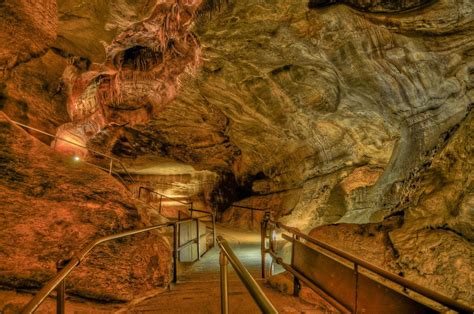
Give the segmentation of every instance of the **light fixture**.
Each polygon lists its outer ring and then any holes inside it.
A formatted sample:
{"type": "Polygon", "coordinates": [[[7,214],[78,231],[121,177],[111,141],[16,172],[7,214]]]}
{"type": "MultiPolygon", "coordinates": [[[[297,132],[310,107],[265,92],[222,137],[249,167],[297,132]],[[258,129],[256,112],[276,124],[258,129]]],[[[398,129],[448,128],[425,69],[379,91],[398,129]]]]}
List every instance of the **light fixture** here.
{"type": "Polygon", "coordinates": [[[74,155],[73,158],[73,160],[77,162],[80,161],[80,157],[76,155],[74,155]]]}

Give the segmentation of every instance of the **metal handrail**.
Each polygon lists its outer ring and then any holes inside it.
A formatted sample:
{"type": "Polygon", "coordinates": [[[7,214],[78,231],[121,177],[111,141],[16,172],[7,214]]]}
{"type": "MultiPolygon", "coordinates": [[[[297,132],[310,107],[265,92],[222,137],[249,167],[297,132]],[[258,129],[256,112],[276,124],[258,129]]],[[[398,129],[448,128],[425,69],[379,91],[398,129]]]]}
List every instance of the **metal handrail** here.
{"type": "Polygon", "coordinates": [[[254,217],[254,211],[261,211],[265,212],[265,216],[270,216],[271,214],[271,209],[269,208],[256,208],[248,206],[236,205],[231,205],[228,207],[234,207],[239,208],[248,209],[251,211],[250,224],[253,225],[254,217]]]}
{"type": "MultiPolygon", "coordinates": [[[[79,144],[57,136],[41,130],[27,125],[14,120],[9,120],[12,122],[20,126],[51,137],[55,139],[60,140],[81,148],[84,148],[93,153],[109,159],[111,161],[109,170],[99,166],[103,170],[112,173],[112,167],[114,162],[119,164],[119,165],[131,181],[132,183],[136,182],[123,164],[119,159],[114,157],[95,150],[88,147],[84,145],[79,144]]],[[[115,174],[120,175],[116,171],[115,174]]],[[[122,178],[121,181],[125,182],[122,178]]],[[[94,164],[87,162],[90,164],[94,165],[94,164]]]]}
{"type": "Polygon", "coordinates": [[[240,208],[249,209],[253,211],[266,211],[264,212],[271,210],[268,208],[256,208],[247,206],[237,205],[231,205],[228,207],[233,207],[240,208]]]}
{"type": "MultiPolygon", "coordinates": [[[[285,230],[293,234],[293,239],[297,240],[302,239],[312,244],[322,248],[328,251],[353,263],[357,266],[361,266],[384,278],[396,283],[402,286],[418,293],[447,307],[463,313],[474,313],[474,307],[464,304],[444,295],[415,283],[368,262],[342,250],[307,235],[295,228],[288,226],[276,221],[269,220],[266,222],[262,223],[262,229],[266,227],[266,223],[273,224],[278,228],[285,230]]],[[[297,276],[301,276],[292,266],[284,264],[281,259],[276,256],[272,250],[272,244],[270,244],[270,250],[262,249],[262,265],[264,262],[264,253],[268,253],[280,264],[297,276]]],[[[264,232],[262,230],[262,236],[264,236],[264,232]]],[[[332,304],[331,300],[327,300],[332,304]]],[[[262,239],[262,245],[264,242],[262,239]]]]}
{"type": "Polygon", "coordinates": [[[258,285],[254,278],[250,274],[237,257],[227,242],[222,236],[217,236],[217,242],[220,248],[220,259],[221,293],[221,313],[227,314],[229,312],[228,305],[228,286],[227,265],[229,261],[233,268],[262,312],[265,313],[278,313],[278,312],[271,302],[258,285]]]}
{"type": "MultiPolygon", "coordinates": [[[[199,219],[201,218],[194,218],[173,222],[164,223],[148,227],[141,228],[103,237],[95,240],[90,243],[76,255],[68,261],[66,265],[60,269],[58,273],[51,279],[47,283],[23,309],[21,313],[33,313],[42,303],[46,298],[54,289],[58,289],[57,306],[58,304],[58,312],[64,313],[64,306],[65,286],[64,281],[69,275],[84,259],[96,246],[102,243],[117,239],[150,231],[162,228],[173,227],[173,244],[174,248],[173,253],[173,282],[177,282],[177,268],[178,252],[194,242],[197,242],[198,248],[198,259],[200,258],[199,253],[200,238],[199,233],[199,219]],[[197,233],[196,239],[193,239],[187,243],[179,246],[178,239],[178,228],[180,224],[186,223],[192,221],[196,221],[197,233]]],[[[213,213],[202,218],[213,216],[213,247],[215,244],[216,239],[215,230],[215,217],[213,213]]]]}
{"type": "Polygon", "coordinates": [[[138,194],[138,198],[140,198],[142,189],[154,194],[156,194],[160,196],[177,202],[184,205],[191,205],[194,203],[190,202],[184,202],[172,197],[166,195],[155,191],[151,189],[146,187],[140,186],[139,189],[138,194]]]}

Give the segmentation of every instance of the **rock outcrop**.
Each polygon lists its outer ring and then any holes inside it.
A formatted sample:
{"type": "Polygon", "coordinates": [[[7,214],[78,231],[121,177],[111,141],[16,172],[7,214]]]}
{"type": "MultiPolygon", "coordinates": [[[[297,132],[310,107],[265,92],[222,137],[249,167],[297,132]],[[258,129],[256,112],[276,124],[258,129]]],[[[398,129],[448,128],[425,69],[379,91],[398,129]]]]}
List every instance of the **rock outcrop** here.
{"type": "Polygon", "coordinates": [[[39,0],[34,2],[26,0],[7,0],[0,3],[0,40],[1,44],[0,57],[0,80],[6,75],[8,75],[8,71],[17,65],[39,56],[48,50],[49,47],[55,42],[58,22],[56,0],[39,0]]]}
{"type": "MultiPolygon", "coordinates": [[[[149,222],[143,217],[124,187],[108,175],[93,167],[67,159],[29,135],[22,129],[13,124],[1,112],[0,127],[0,197],[2,201],[0,207],[0,224],[2,228],[0,235],[0,286],[17,289],[38,289],[56,273],[56,261],[70,257],[96,238],[144,226],[149,222]]],[[[83,264],[76,269],[67,280],[67,294],[102,300],[128,301],[152,290],[167,285],[170,279],[171,259],[171,247],[163,234],[149,233],[107,243],[96,248],[83,264]]]]}
{"type": "Polygon", "coordinates": [[[474,161],[474,114],[471,112],[454,132],[447,135],[447,145],[443,141],[426,159],[422,167],[412,174],[410,182],[410,189],[406,190],[406,197],[399,215],[388,219],[381,224],[357,225],[343,224],[318,227],[311,232],[312,236],[342,248],[396,273],[400,273],[408,279],[447,295],[474,305],[471,275],[474,271],[474,247],[472,243],[474,215],[474,206],[472,205],[473,183],[472,177],[474,161]]]}

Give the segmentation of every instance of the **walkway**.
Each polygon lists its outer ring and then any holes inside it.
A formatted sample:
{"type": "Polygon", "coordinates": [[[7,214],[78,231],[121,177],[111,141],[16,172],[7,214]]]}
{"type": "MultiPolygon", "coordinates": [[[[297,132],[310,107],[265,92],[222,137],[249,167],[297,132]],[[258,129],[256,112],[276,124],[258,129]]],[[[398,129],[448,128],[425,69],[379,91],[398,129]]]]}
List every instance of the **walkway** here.
{"type": "MultiPolygon", "coordinates": [[[[164,293],[128,308],[127,313],[194,313],[198,314],[213,313],[220,313],[219,248],[214,248],[203,256],[201,260],[192,264],[179,273],[178,283],[172,287],[170,291],[164,293]]],[[[290,295],[281,293],[264,285],[261,278],[260,235],[256,233],[218,227],[218,234],[223,236],[228,241],[235,253],[253,276],[259,282],[265,293],[281,313],[326,313],[325,308],[307,303],[290,295]]],[[[229,264],[229,307],[230,313],[260,313],[258,308],[229,264]]]]}

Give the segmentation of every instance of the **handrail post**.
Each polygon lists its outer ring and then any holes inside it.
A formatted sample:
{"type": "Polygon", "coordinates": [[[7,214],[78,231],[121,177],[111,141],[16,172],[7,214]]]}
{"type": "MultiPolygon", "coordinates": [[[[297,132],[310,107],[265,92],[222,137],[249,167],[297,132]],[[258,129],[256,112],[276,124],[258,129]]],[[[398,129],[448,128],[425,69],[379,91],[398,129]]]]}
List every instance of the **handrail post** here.
{"type": "Polygon", "coordinates": [[[109,172],[110,176],[112,173],[113,161],[112,157],[110,160],[109,172]]]}
{"type": "MultiPolygon", "coordinates": [[[[293,276],[293,295],[298,298],[301,287],[300,282],[297,276],[293,276]]],[[[298,239],[299,241],[299,236],[294,234],[293,233],[292,242],[291,262],[291,266],[294,267],[295,245],[295,243],[298,239]]]]}
{"type": "Polygon", "coordinates": [[[173,282],[176,283],[177,281],[177,274],[178,256],[178,252],[179,248],[178,237],[179,232],[178,231],[179,224],[174,224],[173,227],[173,243],[174,247],[173,254],[173,282]]]}
{"type": "Polygon", "coordinates": [[[355,292],[354,309],[354,313],[357,313],[358,307],[358,295],[359,277],[359,273],[358,264],[356,263],[354,263],[355,281],[355,292]]]}
{"type": "MultiPolygon", "coordinates": [[[[56,289],[57,294],[56,297],[56,313],[59,314],[64,314],[65,312],[65,296],[66,292],[65,291],[66,287],[65,283],[65,279],[58,284],[58,285],[56,289]]],[[[64,261],[60,260],[56,263],[57,272],[61,271],[64,267],[64,261]]]]}
{"type": "Polygon", "coordinates": [[[228,260],[226,256],[222,250],[220,252],[219,264],[220,262],[220,278],[221,300],[221,313],[224,314],[228,314],[229,312],[228,295],[228,274],[227,270],[228,260]]]}
{"type": "Polygon", "coordinates": [[[196,229],[197,245],[197,260],[200,260],[200,236],[199,231],[200,233],[199,226],[199,219],[196,218],[196,229]]]}
{"type": "Polygon", "coordinates": [[[214,212],[213,211],[212,216],[213,233],[213,247],[215,247],[216,243],[216,213],[214,212]]]}
{"type": "Polygon", "coordinates": [[[264,219],[261,224],[261,269],[262,273],[261,274],[263,279],[265,279],[265,275],[266,271],[265,272],[266,262],[266,239],[267,225],[267,221],[264,217],[264,219]]]}

